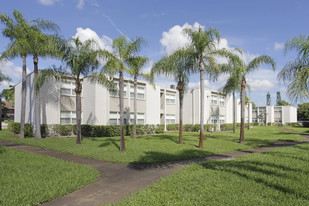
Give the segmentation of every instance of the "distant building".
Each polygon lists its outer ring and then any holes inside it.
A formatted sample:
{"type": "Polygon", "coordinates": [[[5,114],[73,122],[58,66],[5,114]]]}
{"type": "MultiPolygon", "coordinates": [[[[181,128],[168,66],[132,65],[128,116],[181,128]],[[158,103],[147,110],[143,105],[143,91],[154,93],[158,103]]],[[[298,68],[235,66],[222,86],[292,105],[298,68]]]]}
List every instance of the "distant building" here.
{"type": "Polygon", "coordinates": [[[3,101],[5,107],[6,108],[2,110],[2,119],[5,119],[14,120],[14,107],[13,107],[11,102],[7,101],[3,101]]]}

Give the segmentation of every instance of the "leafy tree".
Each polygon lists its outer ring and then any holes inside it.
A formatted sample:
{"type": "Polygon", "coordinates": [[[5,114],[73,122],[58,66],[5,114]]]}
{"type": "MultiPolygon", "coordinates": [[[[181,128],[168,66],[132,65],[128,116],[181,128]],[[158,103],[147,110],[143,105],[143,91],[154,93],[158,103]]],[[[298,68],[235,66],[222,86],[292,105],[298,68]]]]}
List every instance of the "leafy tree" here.
{"type": "Polygon", "coordinates": [[[220,34],[218,30],[210,28],[209,30],[200,27],[196,29],[188,28],[184,29],[184,33],[186,34],[190,41],[190,45],[189,46],[193,52],[190,56],[194,62],[195,62],[199,65],[200,81],[200,100],[201,98],[200,107],[201,107],[200,112],[200,133],[199,148],[204,148],[204,137],[203,133],[204,129],[204,75],[205,69],[210,77],[216,77],[219,72],[219,67],[216,63],[215,57],[220,56],[228,56],[231,54],[224,49],[219,50],[216,48],[220,39],[220,34]]]}
{"type": "Polygon", "coordinates": [[[278,106],[287,106],[292,105],[287,102],[288,101],[283,100],[279,100],[278,102],[278,106]]]}
{"type": "MultiPolygon", "coordinates": [[[[40,51],[45,48],[44,42],[40,42],[41,38],[37,38],[42,36],[41,31],[53,31],[59,29],[55,24],[48,21],[38,19],[34,20],[27,21],[19,10],[14,10],[13,15],[14,19],[10,18],[7,14],[0,13],[0,20],[6,27],[2,30],[2,34],[10,39],[10,42],[5,52],[2,53],[2,58],[10,59],[18,57],[21,57],[23,62],[22,71],[22,88],[21,111],[20,138],[24,138],[25,109],[26,107],[26,93],[27,95],[26,86],[26,58],[28,54],[32,54],[36,57],[43,54],[40,52],[33,52],[36,51],[40,51]],[[34,49],[33,45],[38,45],[34,49]]],[[[41,134],[36,132],[36,137],[39,138],[41,134]]],[[[37,58],[34,58],[34,63],[37,62],[37,58]]],[[[36,119],[37,124],[41,124],[36,119]]],[[[37,64],[35,64],[35,68],[37,68],[37,64]]],[[[36,125],[36,128],[40,128],[40,127],[36,125]]],[[[40,129],[37,130],[40,131],[40,129]]]]}
{"type": "Polygon", "coordinates": [[[292,101],[296,102],[299,100],[308,100],[309,94],[309,36],[301,35],[288,41],[285,45],[285,52],[296,49],[295,50],[299,53],[295,61],[287,63],[282,70],[278,73],[278,79],[283,82],[288,83],[287,94],[291,99],[292,101]]]}
{"type": "Polygon", "coordinates": [[[304,103],[302,104],[298,104],[297,114],[298,118],[298,120],[309,120],[309,103],[304,103]]]}
{"type": "Polygon", "coordinates": [[[14,107],[15,97],[14,98],[15,91],[15,87],[11,85],[9,87],[11,88],[7,89],[3,89],[1,94],[0,96],[5,98],[7,102],[8,101],[11,102],[13,107],[14,107]]]}
{"type": "Polygon", "coordinates": [[[126,151],[125,145],[124,130],[124,114],[123,116],[124,110],[124,80],[123,75],[125,71],[128,71],[128,65],[131,58],[135,57],[138,52],[140,51],[143,40],[142,38],[138,38],[129,42],[125,36],[121,36],[118,38],[114,39],[113,44],[113,52],[106,56],[109,59],[102,69],[103,72],[107,72],[113,74],[119,73],[119,90],[120,124],[120,151],[122,152],[126,151]]]}
{"type": "Polygon", "coordinates": [[[183,101],[184,93],[187,88],[189,82],[189,78],[190,74],[194,71],[195,66],[190,56],[193,53],[187,51],[189,50],[185,50],[181,49],[183,50],[178,50],[176,51],[172,54],[168,56],[165,56],[158,61],[153,67],[151,70],[151,74],[152,78],[156,75],[165,75],[173,77],[178,83],[177,84],[177,89],[179,92],[179,128],[179,144],[183,144],[183,127],[182,129],[183,121],[183,101]]]}
{"type": "Polygon", "coordinates": [[[148,58],[139,56],[138,57],[134,57],[130,58],[128,62],[129,68],[128,72],[132,75],[134,79],[133,83],[134,87],[134,119],[132,135],[133,139],[136,139],[136,131],[137,113],[137,80],[140,76],[148,80],[150,80],[150,74],[146,74],[142,72],[142,69],[149,60],[148,58]]]}
{"type": "Polygon", "coordinates": [[[108,87],[112,85],[108,79],[103,73],[92,72],[100,66],[99,58],[104,57],[109,54],[107,52],[100,49],[93,49],[99,46],[92,40],[88,40],[82,43],[77,37],[67,41],[62,41],[61,49],[61,59],[65,66],[66,67],[54,67],[40,72],[37,79],[35,83],[35,88],[37,92],[44,83],[46,79],[51,79],[55,78],[56,80],[67,79],[71,79],[75,81],[76,105],[76,131],[77,135],[76,140],[76,144],[81,144],[81,101],[82,83],[85,78],[87,78],[92,81],[98,82],[108,87]]]}

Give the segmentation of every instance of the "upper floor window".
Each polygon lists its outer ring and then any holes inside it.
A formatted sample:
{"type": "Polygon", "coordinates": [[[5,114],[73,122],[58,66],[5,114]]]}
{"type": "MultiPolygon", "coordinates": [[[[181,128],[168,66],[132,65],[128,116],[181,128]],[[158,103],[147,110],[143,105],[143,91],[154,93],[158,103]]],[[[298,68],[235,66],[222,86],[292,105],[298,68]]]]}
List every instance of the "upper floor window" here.
{"type": "MultiPolygon", "coordinates": [[[[110,96],[115,97],[119,97],[119,84],[117,84],[116,89],[117,90],[112,90],[108,91],[110,92],[110,96]]],[[[124,84],[124,98],[128,97],[127,96],[127,86],[128,85],[124,84]]]]}
{"type": "Polygon", "coordinates": [[[220,96],[219,100],[220,102],[220,106],[224,106],[225,104],[225,98],[221,96],[220,96]]]}
{"type": "Polygon", "coordinates": [[[169,104],[175,104],[176,102],[176,95],[174,94],[166,94],[166,103],[169,104]]]}
{"type": "Polygon", "coordinates": [[[217,96],[215,95],[211,95],[211,104],[217,104],[217,96]]]}
{"type": "MultiPolygon", "coordinates": [[[[109,119],[109,124],[112,125],[120,125],[120,112],[110,112],[109,119]]],[[[125,112],[123,114],[124,120],[124,124],[127,124],[127,116],[125,112]]]]}
{"type": "Polygon", "coordinates": [[[275,107],[274,110],[274,112],[282,112],[282,108],[280,107],[275,107]]]}
{"type": "MultiPolygon", "coordinates": [[[[137,99],[145,99],[145,87],[137,86],[137,99]]],[[[134,87],[132,84],[130,87],[130,98],[133,99],[134,97],[134,87]]]]}
{"type": "Polygon", "coordinates": [[[62,81],[60,85],[60,93],[61,95],[72,96],[76,96],[75,89],[75,84],[74,82],[66,81],[62,81]]]}

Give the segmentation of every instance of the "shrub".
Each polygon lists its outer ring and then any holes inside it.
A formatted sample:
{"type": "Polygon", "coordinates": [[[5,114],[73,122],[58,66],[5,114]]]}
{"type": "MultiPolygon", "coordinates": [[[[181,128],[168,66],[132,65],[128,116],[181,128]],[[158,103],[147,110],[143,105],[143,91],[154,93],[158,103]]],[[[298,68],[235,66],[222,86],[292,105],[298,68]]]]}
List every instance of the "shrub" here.
{"type": "Polygon", "coordinates": [[[303,122],[303,127],[309,127],[309,122],[303,122]]]}
{"type": "Polygon", "coordinates": [[[155,133],[164,133],[164,131],[165,125],[163,124],[157,124],[157,126],[155,130],[155,133]]]}
{"type": "Polygon", "coordinates": [[[168,132],[169,131],[175,131],[179,130],[179,124],[167,124],[166,128],[168,132]]]}
{"type": "Polygon", "coordinates": [[[221,124],[220,127],[221,131],[224,131],[233,130],[233,124],[231,123],[228,124],[228,123],[224,124],[221,124]]]}
{"type": "Polygon", "coordinates": [[[33,133],[32,126],[31,124],[27,124],[27,122],[24,126],[24,133],[25,137],[33,137],[33,133]]]}
{"type": "Polygon", "coordinates": [[[292,127],[302,126],[297,122],[289,122],[285,124],[288,126],[294,126],[292,127]]]}

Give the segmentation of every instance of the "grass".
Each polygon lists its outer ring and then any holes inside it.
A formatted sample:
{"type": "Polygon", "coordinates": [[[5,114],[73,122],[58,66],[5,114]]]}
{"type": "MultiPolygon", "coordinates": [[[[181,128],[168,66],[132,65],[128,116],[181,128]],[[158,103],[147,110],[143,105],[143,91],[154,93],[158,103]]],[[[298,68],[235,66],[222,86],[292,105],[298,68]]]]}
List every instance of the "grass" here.
{"type": "Polygon", "coordinates": [[[309,134],[309,128],[307,127],[299,126],[295,127],[291,126],[284,126],[284,128],[298,132],[302,133],[306,133],[309,134]]]}
{"type": "Polygon", "coordinates": [[[83,144],[75,145],[75,138],[49,138],[37,140],[32,138],[20,139],[11,139],[7,131],[0,132],[1,139],[40,147],[92,158],[114,162],[131,163],[154,163],[167,162],[175,160],[180,160],[209,155],[253,148],[272,145],[274,140],[304,140],[302,136],[283,131],[275,127],[258,127],[246,131],[246,137],[244,146],[238,143],[239,133],[234,134],[230,131],[226,132],[220,132],[205,136],[204,149],[198,149],[199,133],[184,133],[184,145],[178,145],[178,133],[169,133],[153,135],[141,136],[134,140],[130,137],[126,137],[126,144],[127,152],[119,152],[119,137],[99,138],[83,138],[83,144]]]}
{"type": "Polygon", "coordinates": [[[240,157],[233,161],[212,161],[200,164],[194,164],[186,167],[168,177],[162,179],[158,182],[120,202],[117,206],[126,205],[194,205],[278,205],[301,205],[309,205],[309,143],[296,146],[278,149],[273,151],[240,157]]]}
{"type": "Polygon", "coordinates": [[[0,205],[12,206],[19,205],[34,205],[51,200],[57,197],[65,195],[85,186],[94,181],[98,178],[98,171],[87,166],[75,164],[43,155],[39,155],[0,146],[0,193],[0,205]]]}

